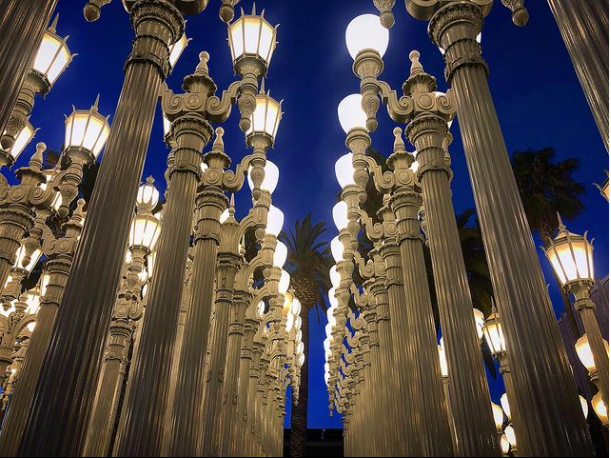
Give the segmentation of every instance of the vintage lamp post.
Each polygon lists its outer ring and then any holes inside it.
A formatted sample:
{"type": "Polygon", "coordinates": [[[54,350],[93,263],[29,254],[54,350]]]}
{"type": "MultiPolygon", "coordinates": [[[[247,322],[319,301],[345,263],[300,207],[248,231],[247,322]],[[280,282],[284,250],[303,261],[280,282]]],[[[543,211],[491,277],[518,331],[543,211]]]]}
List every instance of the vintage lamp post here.
{"type": "Polygon", "coordinates": [[[144,307],[142,298],[144,285],[150,280],[150,273],[147,269],[147,263],[152,264],[151,256],[158,242],[161,231],[161,222],[152,212],[159,202],[159,192],[154,185],[154,181],[150,176],[145,183],[140,186],[136,202],[136,213],[131,223],[124,273],[118,293],[109,332],[96,398],[91,416],[83,456],[103,456],[109,449],[117,416],[120,398],[125,383],[126,367],[129,362],[129,351],[134,338],[137,322],[143,317],[144,307]]]}
{"type": "Polygon", "coordinates": [[[85,214],[83,209],[85,204],[84,200],[79,200],[71,218],[62,227],[63,236],[55,238],[49,228],[45,227],[42,237],[42,250],[46,258],[44,265],[41,293],[40,309],[37,316],[37,324],[30,339],[28,352],[12,401],[12,407],[4,421],[4,427],[0,439],[0,454],[8,456],[16,456],[27,423],[29,410],[46,352],[50,344],[53,327],[62,299],[70,273],[83,225],[85,214]]]}
{"type": "Polygon", "coordinates": [[[31,68],[39,48],[47,26],[57,4],[57,0],[42,0],[35,2],[7,2],[0,5],[0,42],[3,46],[0,50],[0,65],[3,70],[0,76],[0,92],[3,102],[0,112],[0,132],[4,132],[7,128],[20,90],[31,68]],[[19,42],[19,46],[14,45],[19,42]]]}
{"type": "MultiPolygon", "coordinates": [[[[20,91],[7,128],[0,138],[0,146],[2,151],[10,151],[26,126],[31,115],[37,94],[46,95],[71,62],[73,58],[67,45],[68,37],[62,38],[56,34],[56,30],[59,14],[45,33],[40,45],[31,70],[28,74],[20,91]]],[[[13,164],[8,163],[9,167],[13,164]]]]}
{"type": "MultiPolygon", "coordinates": [[[[577,390],[564,349],[519,193],[488,84],[489,69],[477,39],[482,30],[485,17],[493,7],[493,0],[408,0],[404,3],[409,13],[417,19],[429,22],[429,37],[442,50],[446,64],[445,76],[452,89],[455,99],[462,137],[495,293],[503,322],[515,387],[515,402],[524,419],[520,448],[525,455],[549,455],[565,453],[590,455],[592,446],[577,398],[577,390]],[[553,396],[556,401],[535,409],[532,400],[553,396]]],[[[514,22],[523,26],[528,18],[523,1],[502,1],[511,10],[514,22]]]]}
{"type": "MultiPolygon", "coordinates": [[[[447,162],[444,142],[448,134],[448,125],[454,116],[455,106],[452,96],[436,92],[436,79],[424,72],[416,50],[409,54],[412,62],[410,76],[403,86],[404,95],[400,97],[384,82],[378,79],[384,68],[382,57],[388,42],[388,32],[374,15],[362,15],[353,20],[346,30],[346,43],[354,61],[354,71],[361,81],[362,108],[367,118],[365,127],[371,132],[377,129],[377,113],[381,98],[393,120],[406,125],[405,133],[416,149],[416,158],[419,164],[417,175],[427,216],[427,232],[435,276],[437,296],[445,299],[440,302],[440,314],[450,367],[465,367],[469,369],[459,371],[453,370],[450,381],[452,409],[456,420],[457,432],[463,453],[472,454],[482,453],[491,454],[498,448],[489,407],[489,395],[472,312],[472,304],[451,195],[450,183],[452,172],[447,162]],[[481,422],[478,427],[468,427],[475,419],[481,422]]],[[[359,167],[360,158],[355,157],[355,169],[359,167]]],[[[435,438],[432,443],[440,443],[435,438]]]]}
{"type": "Polygon", "coordinates": [[[606,406],[609,406],[609,361],[608,350],[605,345],[595,312],[595,304],[590,298],[590,289],[594,282],[593,245],[587,238],[587,232],[582,236],[570,232],[563,223],[559,215],[559,232],[554,240],[549,239],[547,243],[546,254],[563,288],[574,295],[576,299],[574,306],[579,314],[585,329],[587,338],[591,346],[597,373],[600,378],[600,391],[606,406]]]}

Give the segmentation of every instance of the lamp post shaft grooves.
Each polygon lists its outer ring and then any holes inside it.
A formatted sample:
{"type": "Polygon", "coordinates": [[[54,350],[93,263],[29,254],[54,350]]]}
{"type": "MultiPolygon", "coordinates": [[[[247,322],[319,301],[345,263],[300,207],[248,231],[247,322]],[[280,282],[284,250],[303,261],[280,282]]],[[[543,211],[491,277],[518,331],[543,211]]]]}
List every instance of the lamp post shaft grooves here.
{"type": "MultiPolygon", "coordinates": [[[[147,150],[158,97],[163,78],[155,64],[146,59],[130,60],[126,67],[126,76],[103,161],[89,206],[90,210],[74,262],[79,268],[74,270],[68,282],[51,341],[38,382],[28,422],[19,452],[23,456],[75,456],[82,452],[88,417],[92,405],[122,262],[135,200],[147,150]],[[63,396],[65,392],[71,393],[70,397],[63,396]]],[[[169,46],[182,35],[184,24],[182,17],[172,5],[162,0],[146,0],[138,3],[154,5],[156,15],[149,16],[150,20],[138,21],[139,7],[132,8],[137,35],[144,37],[138,42],[161,61],[169,59],[169,46]]]]}

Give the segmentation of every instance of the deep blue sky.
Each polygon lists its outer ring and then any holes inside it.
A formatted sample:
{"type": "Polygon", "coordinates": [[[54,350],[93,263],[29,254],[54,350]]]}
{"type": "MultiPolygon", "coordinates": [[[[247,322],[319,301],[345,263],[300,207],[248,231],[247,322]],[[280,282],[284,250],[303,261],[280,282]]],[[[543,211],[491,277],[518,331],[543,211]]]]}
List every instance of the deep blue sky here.
{"type": "MultiPolygon", "coordinates": [[[[267,85],[277,99],[285,99],[283,119],[275,148],[269,156],[281,169],[281,181],[274,197],[275,204],[285,212],[287,227],[310,212],[329,225],[328,239],[336,235],[330,212],[339,189],[333,173],[335,160],[346,152],[344,134],[337,120],[336,107],[345,95],[358,91],[358,79],[352,75],[352,62],[344,43],[345,26],[357,15],[375,11],[370,0],[312,0],[301,2],[281,0],[260,0],[257,6],[266,8],[266,16],[272,24],[279,24],[279,45],[273,59],[267,85]]],[[[608,158],[553,17],[545,0],[528,2],[531,18],[527,28],[515,28],[508,12],[498,1],[488,19],[483,34],[484,51],[492,72],[490,82],[509,152],[554,146],[559,158],[578,157],[582,164],[576,178],[586,185],[588,192],[584,199],[587,212],[568,226],[575,232],[589,231],[596,240],[595,264],[598,276],[607,276],[609,260],[609,206],[590,183],[603,181],[608,158]]],[[[45,100],[38,98],[31,122],[41,131],[17,164],[23,165],[34,150],[35,141],[44,141],[53,149],[61,149],[64,133],[63,116],[70,114],[72,105],[86,110],[101,93],[100,112],[113,115],[122,86],[124,61],[130,51],[133,35],[128,18],[119,0],[104,8],[101,20],[93,24],[86,23],[81,13],[84,1],[62,0],[58,8],[60,15],[58,33],[70,36],[70,50],[79,54],[45,100]]],[[[168,84],[179,92],[182,78],[194,70],[201,50],[211,53],[210,70],[220,89],[227,87],[233,78],[230,53],[226,41],[226,27],[218,18],[219,1],[214,1],[203,14],[189,19],[187,30],[192,42],[183,55],[168,84]]],[[[409,73],[408,53],[414,49],[419,49],[426,70],[437,77],[441,90],[446,90],[441,54],[428,40],[425,24],[410,18],[400,0],[396,8],[397,23],[392,31],[383,78],[398,89],[409,73]]],[[[338,417],[328,419],[326,390],[323,381],[323,355],[324,323],[317,325],[313,314],[310,389],[310,428],[341,427],[338,417]]],[[[474,205],[457,123],[453,128],[456,139],[451,149],[455,174],[453,184],[454,200],[457,212],[474,205]]],[[[154,176],[160,188],[165,187],[163,176],[167,151],[163,142],[161,121],[157,115],[144,174],[154,176]]],[[[227,151],[236,164],[247,151],[234,113],[225,126],[227,151]]],[[[387,154],[392,146],[392,124],[382,109],[379,114],[380,128],[374,136],[374,148],[387,154]]],[[[245,214],[249,204],[249,195],[244,191],[238,199],[238,214],[245,214]]],[[[553,278],[547,260],[540,258],[547,279],[553,286],[553,278]]],[[[497,403],[503,390],[496,381],[492,386],[492,396],[497,403]]],[[[552,297],[556,310],[561,310],[561,299],[552,285],[552,297]]],[[[249,11],[253,3],[243,0],[240,5],[249,11]]]]}

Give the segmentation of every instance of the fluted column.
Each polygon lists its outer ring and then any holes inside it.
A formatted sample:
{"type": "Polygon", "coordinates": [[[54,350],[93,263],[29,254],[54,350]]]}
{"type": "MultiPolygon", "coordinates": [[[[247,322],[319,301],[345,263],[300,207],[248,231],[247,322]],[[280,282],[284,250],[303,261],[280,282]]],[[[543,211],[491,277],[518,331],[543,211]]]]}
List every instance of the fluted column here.
{"type": "Polygon", "coordinates": [[[43,250],[48,257],[43,270],[50,277],[45,292],[41,299],[40,308],[37,314],[36,326],[30,338],[28,355],[22,368],[19,381],[14,393],[8,415],[4,420],[2,432],[0,436],[0,456],[16,456],[27,423],[28,415],[37,382],[51,338],[56,316],[61,303],[73,263],[73,259],[78,243],[78,238],[82,228],[84,201],[80,200],[78,209],[74,213],[72,219],[64,225],[65,237],[56,241],[49,232],[45,232],[43,250]]]}
{"type": "Polygon", "coordinates": [[[71,275],[39,380],[20,455],[80,455],[83,444],[88,415],[92,406],[106,335],[110,321],[133,208],[148,146],[157,101],[161,86],[169,70],[169,47],[183,35],[184,20],[180,12],[167,0],[142,0],[131,6],[131,16],[136,35],[132,54],[127,62],[125,81],[104,157],[89,206],[90,210],[75,261],[79,267],[71,275]]]}
{"type": "Polygon", "coordinates": [[[136,323],[123,319],[113,321],[110,328],[107,346],[107,353],[104,359],[95,403],[88,429],[89,433],[84,448],[83,456],[93,457],[100,456],[107,456],[110,452],[112,432],[115,428],[120,399],[124,386],[129,350],[131,346],[136,323]]]}
{"type": "Polygon", "coordinates": [[[606,148],[609,152],[609,0],[584,1],[564,0],[547,0],[553,13],[583,89],[606,148]]]}
{"type": "MultiPolygon", "coordinates": [[[[149,295],[147,307],[147,318],[144,322],[140,350],[134,366],[132,392],[127,400],[126,423],[118,438],[118,456],[155,456],[160,453],[162,444],[169,384],[171,378],[172,358],[176,343],[177,325],[180,312],[184,278],[190,239],[193,228],[193,210],[200,173],[203,149],[212,136],[212,129],[206,121],[196,117],[184,116],[173,123],[172,130],[177,146],[174,152],[175,164],[171,171],[166,205],[164,211],[163,228],[156,257],[155,276],[149,295]]],[[[210,204],[211,210],[219,218],[224,208],[210,204]]]]}
{"type": "MultiPolygon", "coordinates": [[[[460,453],[471,456],[496,456],[500,454],[496,430],[490,404],[490,396],[480,346],[473,314],[473,306],[452,199],[450,184],[452,173],[446,161],[442,143],[448,132],[447,121],[437,115],[424,112],[409,123],[406,129],[407,136],[416,149],[419,164],[418,175],[422,190],[422,197],[427,217],[427,232],[431,254],[436,293],[450,377],[450,403],[455,423],[460,453]]],[[[412,74],[408,83],[416,78],[427,78],[425,73],[412,74]]],[[[434,84],[429,90],[428,94],[433,94],[434,84]]],[[[417,88],[411,87],[417,95],[417,88]]]]}
{"type": "Polygon", "coordinates": [[[210,362],[207,370],[204,389],[204,414],[203,427],[201,439],[204,456],[216,456],[217,451],[213,439],[220,409],[222,392],[225,381],[225,363],[227,355],[227,346],[229,325],[230,309],[234,296],[234,287],[235,279],[241,263],[241,258],[232,253],[219,253],[217,271],[217,281],[216,298],[214,306],[215,319],[213,320],[209,343],[211,353],[210,362]]]}
{"type": "Polygon", "coordinates": [[[57,4],[57,0],[38,0],[33,2],[13,1],[5,1],[0,4],[0,52],[0,66],[3,70],[0,76],[0,98],[2,102],[0,110],[0,132],[4,132],[7,128],[16,101],[20,90],[32,66],[47,26],[51,19],[52,14],[57,4]]]}
{"type": "Polygon", "coordinates": [[[580,406],[577,391],[544,280],[530,229],[524,211],[487,81],[488,69],[476,38],[483,28],[484,10],[473,2],[455,1],[443,5],[430,19],[429,32],[435,44],[445,51],[446,77],[451,85],[456,98],[462,137],[493,284],[500,311],[514,383],[516,404],[524,420],[524,428],[529,431],[530,438],[521,445],[521,452],[526,456],[581,455],[590,456],[593,450],[580,406]],[[541,404],[540,399],[554,399],[554,402],[541,404]]]}
{"type": "Polygon", "coordinates": [[[231,452],[232,428],[240,419],[238,415],[239,399],[247,394],[239,391],[240,362],[240,358],[245,329],[246,312],[249,304],[249,295],[244,292],[236,291],[235,297],[230,309],[229,331],[225,369],[225,381],[219,414],[217,437],[220,447],[220,456],[230,456],[231,452]]]}

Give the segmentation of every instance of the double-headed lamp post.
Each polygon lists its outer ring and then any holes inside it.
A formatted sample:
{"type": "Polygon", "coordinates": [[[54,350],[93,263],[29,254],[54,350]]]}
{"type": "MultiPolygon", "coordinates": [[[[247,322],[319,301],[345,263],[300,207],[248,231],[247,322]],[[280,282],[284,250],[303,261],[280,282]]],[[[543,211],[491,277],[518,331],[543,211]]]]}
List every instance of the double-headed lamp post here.
{"type": "Polygon", "coordinates": [[[563,288],[574,295],[576,299],[574,306],[581,318],[589,344],[592,350],[593,360],[600,382],[600,389],[605,405],[609,406],[609,361],[608,350],[605,345],[597,319],[595,311],[596,306],[590,298],[590,289],[594,283],[593,245],[587,238],[587,232],[582,236],[570,232],[559,217],[559,232],[555,239],[548,239],[545,252],[563,288]]]}

